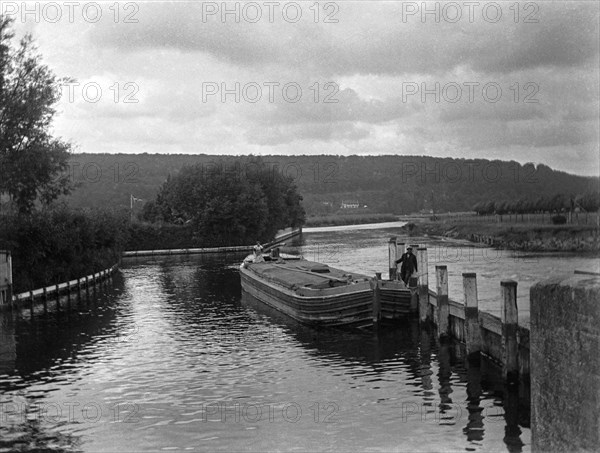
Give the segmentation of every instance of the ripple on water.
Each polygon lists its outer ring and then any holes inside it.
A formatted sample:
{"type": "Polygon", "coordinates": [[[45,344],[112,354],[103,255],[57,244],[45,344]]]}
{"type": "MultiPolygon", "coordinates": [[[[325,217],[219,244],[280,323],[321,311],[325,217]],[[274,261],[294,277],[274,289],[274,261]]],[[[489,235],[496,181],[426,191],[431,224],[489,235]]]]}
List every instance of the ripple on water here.
{"type": "MultiPolygon", "coordinates": [[[[482,433],[470,439],[465,431],[469,413],[467,371],[452,349],[440,349],[433,338],[424,339],[412,325],[395,331],[384,331],[379,335],[309,329],[241,300],[235,257],[171,257],[158,260],[132,260],[113,281],[114,289],[104,292],[94,301],[77,303],[68,314],[50,313],[31,322],[24,314],[11,324],[17,346],[14,359],[0,375],[0,405],[18,403],[30,407],[37,402],[62,408],[63,417],[53,421],[30,412],[26,420],[13,417],[10,429],[0,425],[1,448],[107,451],[138,450],[271,451],[275,450],[356,451],[424,451],[452,449],[505,450],[503,412],[491,413],[501,399],[492,368],[480,380],[479,408],[487,412],[482,433]],[[462,419],[446,409],[457,406],[463,412],[462,419]],[[65,411],[70,407],[77,409],[71,414],[65,411]],[[89,404],[87,413],[80,409],[89,404]]],[[[526,445],[530,432],[521,427],[526,445]]]]}

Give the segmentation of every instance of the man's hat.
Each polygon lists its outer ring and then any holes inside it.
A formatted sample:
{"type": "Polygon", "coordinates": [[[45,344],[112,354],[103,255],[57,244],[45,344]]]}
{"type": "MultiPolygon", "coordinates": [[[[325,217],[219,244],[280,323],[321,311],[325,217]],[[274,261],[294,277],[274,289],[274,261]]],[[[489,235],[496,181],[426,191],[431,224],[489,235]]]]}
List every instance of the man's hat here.
{"type": "Polygon", "coordinates": [[[412,250],[412,246],[409,246],[405,249],[408,250],[412,250]]]}

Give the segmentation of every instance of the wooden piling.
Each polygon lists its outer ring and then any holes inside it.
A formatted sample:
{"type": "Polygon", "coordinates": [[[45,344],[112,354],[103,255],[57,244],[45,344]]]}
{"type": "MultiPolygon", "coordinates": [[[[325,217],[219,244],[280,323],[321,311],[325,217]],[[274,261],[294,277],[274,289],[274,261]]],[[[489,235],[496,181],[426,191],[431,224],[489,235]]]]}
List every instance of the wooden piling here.
{"type": "Polygon", "coordinates": [[[439,337],[446,337],[449,333],[449,311],[448,288],[448,282],[447,265],[438,265],[436,268],[436,281],[437,297],[438,319],[438,333],[439,337]]]}
{"type": "Polygon", "coordinates": [[[58,281],[55,285],[56,303],[57,309],[60,309],[60,293],[59,284],[58,281]]]}
{"type": "Polygon", "coordinates": [[[47,288],[45,287],[43,287],[43,294],[42,299],[44,310],[46,313],[48,308],[47,305],[47,299],[48,301],[47,292],[47,288]]]}
{"type": "Polygon", "coordinates": [[[501,283],[503,300],[503,304],[501,313],[502,327],[502,349],[503,375],[506,381],[510,384],[518,382],[519,367],[518,358],[518,344],[517,340],[518,322],[517,297],[517,282],[513,280],[503,280],[501,283]]]}
{"type": "MultiPolygon", "coordinates": [[[[405,250],[405,243],[396,241],[396,259],[398,259],[401,257],[405,250]]],[[[400,280],[400,273],[398,272],[398,268],[397,264],[395,264],[396,268],[396,280],[400,280]]]]}
{"type": "Polygon", "coordinates": [[[429,308],[429,298],[428,275],[428,263],[427,248],[423,247],[417,248],[417,261],[419,269],[418,293],[419,297],[419,320],[423,323],[428,320],[429,308]]]}
{"type": "Polygon", "coordinates": [[[376,277],[372,280],[371,284],[373,291],[372,317],[373,325],[376,329],[378,327],[381,314],[381,298],[380,293],[381,277],[381,273],[376,273],[376,277]]]}
{"type": "Polygon", "coordinates": [[[474,357],[478,357],[481,350],[481,335],[479,321],[476,273],[462,273],[465,305],[465,314],[464,335],[465,339],[467,356],[474,357]]]}
{"type": "Polygon", "coordinates": [[[389,280],[396,280],[397,273],[397,269],[395,261],[398,259],[397,254],[397,248],[396,237],[394,236],[389,239],[388,246],[389,268],[389,280]]]}
{"type": "Polygon", "coordinates": [[[89,298],[89,276],[86,276],[85,279],[85,283],[86,297],[89,298]]]}

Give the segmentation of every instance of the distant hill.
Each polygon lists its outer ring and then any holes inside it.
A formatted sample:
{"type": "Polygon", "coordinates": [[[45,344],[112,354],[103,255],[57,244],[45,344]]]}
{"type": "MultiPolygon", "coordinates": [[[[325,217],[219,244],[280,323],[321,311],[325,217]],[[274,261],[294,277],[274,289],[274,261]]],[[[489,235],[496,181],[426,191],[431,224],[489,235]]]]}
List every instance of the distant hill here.
{"type": "MultiPolygon", "coordinates": [[[[476,203],[483,201],[530,199],[558,194],[575,195],[599,190],[599,178],[585,177],[554,170],[545,165],[521,164],[511,161],[477,159],[473,160],[416,156],[341,156],[323,155],[282,156],[262,156],[263,161],[274,171],[292,176],[303,196],[307,214],[320,214],[337,211],[344,200],[358,201],[362,209],[370,212],[405,213],[434,209],[439,212],[471,210],[476,203]]],[[[218,167],[233,177],[242,177],[253,169],[244,156],[181,155],[164,154],[74,154],[70,161],[70,175],[79,186],[66,200],[72,207],[100,207],[129,208],[130,195],[145,201],[153,199],[162,183],[171,175],[176,175],[183,165],[200,164],[209,167],[218,167]]]]}

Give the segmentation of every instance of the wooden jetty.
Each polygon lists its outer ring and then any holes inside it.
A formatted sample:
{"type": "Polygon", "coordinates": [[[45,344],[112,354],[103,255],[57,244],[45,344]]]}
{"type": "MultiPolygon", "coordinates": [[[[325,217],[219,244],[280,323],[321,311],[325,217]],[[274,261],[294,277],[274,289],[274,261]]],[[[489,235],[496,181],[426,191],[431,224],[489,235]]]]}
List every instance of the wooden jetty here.
{"type": "MultiPolygon", "coordinates": [[[[517,293],[517,282],[510,280],[500,281],[501,297],[501,318],[479,310],[477,292],[477,277],[475,273],[462,273],[465,305],[449,298],[448,289],[448,271],[445,265],[435,266],[435,291],[429,288],[429,280],[427,248],[413,245],[416,250],[418,269],[416,299],[412,305],[414,314],[419,316],[420,322],[424,325],[431,325],[436,328],[439,338],[443,340],[453,338],[465,344],[467,354],[474,359],[480,354],[485,355],[502,365],[504,378],[510,382],[515,382],[521,377],[527,378],[530,374],[530,333],[529,328],[518,325],[517,293]]],[[[397,242],[396,236],[389,240],[390,279],[396,276],[396,270],[391,267],[405,244],[397,242]]]]}

